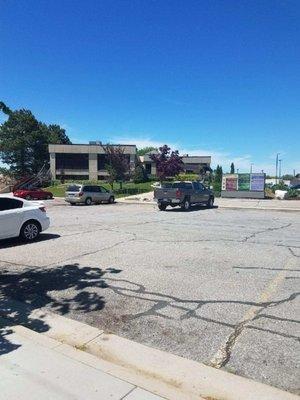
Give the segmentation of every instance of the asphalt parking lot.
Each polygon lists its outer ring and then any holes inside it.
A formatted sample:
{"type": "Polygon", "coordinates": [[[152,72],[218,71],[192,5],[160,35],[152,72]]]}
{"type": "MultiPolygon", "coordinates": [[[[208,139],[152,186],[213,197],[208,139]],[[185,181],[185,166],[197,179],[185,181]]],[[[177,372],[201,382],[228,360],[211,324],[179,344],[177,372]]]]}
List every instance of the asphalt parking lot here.
{"type": "Polygon", "coordinates": [[[34,308],[45,307],[51,310],[145,344],[186,357],[300,394],[298,369],[299,358],[299,300],[298,296],[300,261],[300,213],[284,212],[195,208],[188,213],[175,209],[161,213],[153,205],[134,205],[122,204],[72,207],[49,202],[48,213],[51,218],[51,227],[36,243],[23,244],[16,240],[0,241],[0,290],[3,314],[5,299],[13,299],[27,304],[34,308]]]}

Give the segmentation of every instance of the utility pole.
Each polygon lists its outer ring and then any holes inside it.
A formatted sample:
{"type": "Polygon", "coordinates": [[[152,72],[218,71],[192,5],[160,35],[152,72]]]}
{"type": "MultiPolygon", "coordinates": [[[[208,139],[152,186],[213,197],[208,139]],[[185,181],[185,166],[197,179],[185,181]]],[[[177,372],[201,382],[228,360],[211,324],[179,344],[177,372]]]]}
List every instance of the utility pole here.
{"type": "Polygon", "coordinates": [[[239,172],[239,168],[237,168],[236,172],[237,170],[237,175],[239,172]]]}
{"type": "Polygon", "coordinates": [[[254,168],[252,168],[254,164],[255,163],[251,163],[250,168],[250,174],[252,174],[252,169],[254,168]]]}
{"type": "Polygon", "coordinates": [[[282,166],[281,162],[282,164],[282,159],[279,159],[279,181],[281,178],[281,164],[282,166]]]}
{"type": "Polygon", "coordinates": [[[277,185],[278,183],[278,162],[280,153],[277,153],[276,158],[276,172],[275,181],[277,185]]]}

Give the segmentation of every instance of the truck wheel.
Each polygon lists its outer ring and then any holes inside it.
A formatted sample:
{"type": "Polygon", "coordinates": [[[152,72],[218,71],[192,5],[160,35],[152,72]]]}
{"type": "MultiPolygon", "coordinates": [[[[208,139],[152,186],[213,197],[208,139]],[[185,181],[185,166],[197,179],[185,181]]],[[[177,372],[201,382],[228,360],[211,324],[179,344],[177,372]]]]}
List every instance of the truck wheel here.
{"type": "Polygon", "coordinates": [[[207,203],[207,207],[212,208],[214,203],[214,198],[212,197],[210,197],[207,203]]]}
{"type": "Polygon", "coordinates": [[[159,204],[158,207],[160,211],[165,211],[167,206],[164,204],[159,204]]]}
{"type": "Polygon", "coordinates": [[[186,198],[181,206],[182,210],[187,211],[190,209],[191,203],[190,205],[190,200],[187,198],[186,198]]]}

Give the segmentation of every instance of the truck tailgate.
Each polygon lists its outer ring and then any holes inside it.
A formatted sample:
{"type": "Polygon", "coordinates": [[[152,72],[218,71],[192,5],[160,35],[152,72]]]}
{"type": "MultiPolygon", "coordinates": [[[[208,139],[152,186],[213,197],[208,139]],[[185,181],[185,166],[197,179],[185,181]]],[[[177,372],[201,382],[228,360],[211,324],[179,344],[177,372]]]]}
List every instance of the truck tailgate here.
{"type": "Polygon", "coordinates": [[[156,188],[154,192],[154,198],[159,200],[166,199],[176,199],[176,193],[177,189],[171,188],[156,188]]]}

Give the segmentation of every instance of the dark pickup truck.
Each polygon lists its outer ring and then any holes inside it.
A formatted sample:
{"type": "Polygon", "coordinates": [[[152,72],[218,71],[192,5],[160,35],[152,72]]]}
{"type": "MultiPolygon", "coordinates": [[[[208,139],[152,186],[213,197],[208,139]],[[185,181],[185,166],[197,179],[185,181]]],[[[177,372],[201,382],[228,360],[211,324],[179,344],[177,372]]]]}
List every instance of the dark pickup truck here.
{"type": "Polygon", "coordinates": [[[181,182],[169,182],[164,184],[160,187],[154,189],[154,199],[157,201],[159,210],[164,211],[167,206],[175,207],[176,206],[180,206],[184,210],[189,210],[192,204],[204,204],[209,207],[213,207],[214,201],[214,195],[212,191],[208,189],[201,183],[197,181],[181,182]]]}

